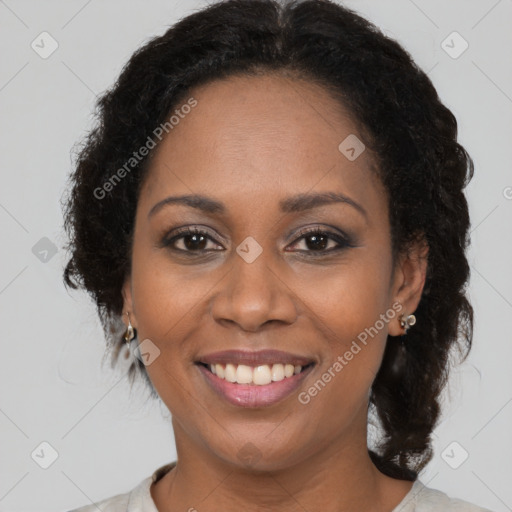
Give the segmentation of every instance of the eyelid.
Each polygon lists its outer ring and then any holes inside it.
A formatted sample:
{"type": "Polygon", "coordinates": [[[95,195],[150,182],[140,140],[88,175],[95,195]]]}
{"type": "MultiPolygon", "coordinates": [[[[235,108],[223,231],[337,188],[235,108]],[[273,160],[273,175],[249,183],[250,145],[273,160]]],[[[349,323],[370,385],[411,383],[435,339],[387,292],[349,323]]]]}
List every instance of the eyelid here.
{"type": "Polygon", "coordinates": [[[223,244],[227,245],[226,244],[225,238],[221,235],[215,232],[215,233],[209,228],[205,226],[201,225],[189,225],[168,230],[164,230],[164,235],[158,238],[162,241],[158,244],[161,247],[168,245],[173,241],[187,235],[194,234],[206,235],[210,241],[219,244],[221,243],[216,239],[220,238],[223,244]],[[169,235],[172,233],[172,236],[169,235]]]}
{"type": "Polygon", "coordinates": [[[312,225],[314,226],[309,226],[298,230],[294,235],[296,239],[303,236],[311,233],[320,232],[342,238],[348,242],[353,238],[338,228],[333,227],[328,225],[312,225]]]}

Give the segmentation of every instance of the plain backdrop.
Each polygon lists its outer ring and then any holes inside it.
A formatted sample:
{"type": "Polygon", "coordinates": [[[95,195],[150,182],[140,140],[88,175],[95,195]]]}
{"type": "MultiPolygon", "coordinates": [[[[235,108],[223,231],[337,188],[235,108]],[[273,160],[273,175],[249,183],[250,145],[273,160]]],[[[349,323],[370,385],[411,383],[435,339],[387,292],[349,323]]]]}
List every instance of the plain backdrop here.
{"type": "MultiPolygon", "coordinates": [[[[63,511],[130,490],[159,466],[176,459],[168,411],[160,402],[147,403],[136,393],[129,395],[125,378],[102,364],[104,337],[92,303],[83,292],[66,292],[62,282],[62,270],[66,259],[60,202],[72,164],[71,149],[90,129],[96,96],[112,85],[130,55],[148,38],[159,35],[180,18],[206,5],[203,0],[162,1],[80,0],[56,1],[0,0],[2,63],[0,71],[0,140],[1,176],[0,199],[1,252],[0,281],[0,418],[1,440],[0,473],[0,511],[63,511]],[[57,50],[45,58],[40,54],[58,44],[57,50]],[[53,461],[46,470],[40,466],[53,461]]],[[[472,220],[471,275],[470,293],[476,316],[473,351],[466,362],[454,370],[444,400],[443,420],[435,431],[435,456],[420,477],[425,484],[499,512],[512,511],[512,342],[512,268],[511,264],[512,178],[512,117],[511,0],[356,0],[344,2],[377,24],[386,34],[397,39],[431,77],[443,101],[458,118],[460,139],[475,161],[475,177],[467,190],[472,220]]]]}

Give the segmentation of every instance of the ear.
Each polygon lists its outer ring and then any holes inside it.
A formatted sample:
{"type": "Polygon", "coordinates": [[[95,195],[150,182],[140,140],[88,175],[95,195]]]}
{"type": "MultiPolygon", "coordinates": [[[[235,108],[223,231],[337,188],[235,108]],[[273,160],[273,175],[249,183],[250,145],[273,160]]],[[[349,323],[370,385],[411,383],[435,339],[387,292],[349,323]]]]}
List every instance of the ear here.
{"type": "Polygon", "coordinates": [[[127,327],[128,325],[128,317],[127,313],[129,313],[129,319],[132,325],[136,330],[137,324],[136,317],[133,305],[133,298],[131,284],[131,277],[127,277],[124,283],[122,288],[123,304],[123,321],[127,327]]]}
{"type": "Polygon", "coordinates": [[[398,336],[404,334],[405,330],[400,325],[400,314],[409,315],[414,313],[420,301],[425,283],[428,260],[428,252],[429,248],[424,236],[420,236],[417,240],[410,245],[407,249],[399,254],[394,270],[392,286],[392,299],[393,303],[398,302],[403,306],[396,319],[389,326],[389,334],[393,336],[398,336]]]}

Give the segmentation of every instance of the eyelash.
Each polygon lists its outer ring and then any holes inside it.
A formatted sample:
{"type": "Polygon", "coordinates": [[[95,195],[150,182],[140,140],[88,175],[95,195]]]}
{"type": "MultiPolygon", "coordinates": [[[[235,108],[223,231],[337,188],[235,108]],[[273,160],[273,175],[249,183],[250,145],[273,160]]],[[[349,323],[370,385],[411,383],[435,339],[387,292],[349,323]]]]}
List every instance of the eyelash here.
{"type": "MultiPolygon", "coordinates": [[[[299,241],[304,238],[315,235],[325,237],[336,242],[338,246],[331,249],[314,251],[312,250],[300,250],[297,252],[308,253],[312,253],[312,256],[330,254],[354,246],[349,237],[334,233],[330,231],[326,231],[318,227],[302,229],[298,234],[296,240],[291,244],[294,245],[299,241]]],[[[187,236],[196,235],[200,235],[204,236],[209,240],[215,243],[217,242],[210,236],[208,232],[193,228],[186,227],[178,229],[175,235],[170,238],[164,237],[161,243],[161,247],[168,247],[174,251],[190,254],[191,256],[202,255],[206,252],[217,252],[217,249],[211,250],[206,249],[195,251],[181,249],[171,246],[177,241],[187,236]]]]}

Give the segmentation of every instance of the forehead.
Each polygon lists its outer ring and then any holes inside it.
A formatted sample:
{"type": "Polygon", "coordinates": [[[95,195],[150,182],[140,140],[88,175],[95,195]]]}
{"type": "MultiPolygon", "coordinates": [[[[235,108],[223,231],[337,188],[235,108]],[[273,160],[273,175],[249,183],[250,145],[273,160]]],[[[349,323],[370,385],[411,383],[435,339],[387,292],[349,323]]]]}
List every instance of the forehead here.
{"type": "Polygon", "coordinates": [[[189,91],[190,95],[197,103],[193,109],[185,109],[178,122],[155,150],[141,197],[142,206],[146,208],[166,195],[191,194],[215,195],[228,205],[255,203],[316,190],[342,192],[362,199],[365,195],[377,201],[383,190],[371,169],[372,163],[369,151],[364,150],[356,160],[351,161],[339,149],[340,143],[350,137],[361,137],[352,118],[339,102],[332,98],[326,90],[315,84],[275,75],[254,76],[237,76],[213,82],[189,91]]]}

